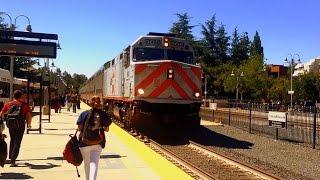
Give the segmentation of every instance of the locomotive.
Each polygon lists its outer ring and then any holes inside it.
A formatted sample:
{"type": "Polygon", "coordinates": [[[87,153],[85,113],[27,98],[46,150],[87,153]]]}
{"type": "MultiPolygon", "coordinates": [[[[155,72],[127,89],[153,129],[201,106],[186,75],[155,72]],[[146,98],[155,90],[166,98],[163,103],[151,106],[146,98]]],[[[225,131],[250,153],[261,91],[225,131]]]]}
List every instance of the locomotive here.
{"type": "Polygon", "coordinates": [[[200,66],[195,63],[194,55],[194,51],[191,45],[187,40],[175,37],[175,34],[155,33],[150,33],[140,37],[113,59],[105,63],[80,89],[81,96],[85,101],[89,100],[91,96],[96,95],[102,98],[106,109],[113,114],[115,119],[122,122],[126,128],[136,128],[145,131],[151,131],[152,133],[179,132],[185,130],[189,130],[200,126],[200,122],[199,111],[201,103],[201,82],[202,72],[200,66]]]}

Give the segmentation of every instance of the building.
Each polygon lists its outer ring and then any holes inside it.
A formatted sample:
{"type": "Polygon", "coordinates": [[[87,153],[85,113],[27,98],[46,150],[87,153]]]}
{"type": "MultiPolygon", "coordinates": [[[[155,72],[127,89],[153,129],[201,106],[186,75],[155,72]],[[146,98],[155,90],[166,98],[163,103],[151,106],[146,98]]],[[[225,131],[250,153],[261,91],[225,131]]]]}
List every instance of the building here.
{"type": "Polygon", "coordinates": [[[301,75],[305,73],[311,72],[318,73],[320,72],[320,56],[317,57],[312,59],[311,58],[308,62],[304,63],[300,63],[296,65],[294,71],[293,76],[297,76],[301,75]]]}
{"type": "Polygon", "coordinates": [[[281,77],[286,76],[288,68],[283,65],[277,65],[269,64],[271,65],[267,65],[267,70],[269,78],[270,77],[277,78],[281,77]]]}

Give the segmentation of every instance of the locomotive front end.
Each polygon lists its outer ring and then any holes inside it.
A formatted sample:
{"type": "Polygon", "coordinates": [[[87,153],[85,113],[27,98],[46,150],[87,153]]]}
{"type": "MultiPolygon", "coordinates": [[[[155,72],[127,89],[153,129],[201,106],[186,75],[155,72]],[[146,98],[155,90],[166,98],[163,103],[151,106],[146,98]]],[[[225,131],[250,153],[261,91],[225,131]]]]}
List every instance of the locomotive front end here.
{"type": "Polygon", "coordinates": [[[143,37],[136,42],[132,47],[132,56],[134,64],[134,81],[133,110],[132,115],[135,117],[133,121],[135,125],[144,128],[165,132],[171,130],[175,131],[183,129],[186,127],[197,127],[200,125],[199,110],[201,102],[201,71],[200,66],[195,65],[193,49],[186,40],[168,36],[154,36],[149,34],[149,36],[143,37]]]}

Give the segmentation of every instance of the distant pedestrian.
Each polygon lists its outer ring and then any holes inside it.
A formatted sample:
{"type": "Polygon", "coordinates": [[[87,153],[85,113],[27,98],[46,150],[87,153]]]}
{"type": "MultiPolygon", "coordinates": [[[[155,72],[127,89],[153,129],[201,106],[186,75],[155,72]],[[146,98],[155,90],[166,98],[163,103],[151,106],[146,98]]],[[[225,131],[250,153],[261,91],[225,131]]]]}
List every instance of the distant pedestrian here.
{"type": "Polygon", "coordinates": [[[52,100],[52,107],[55,109],[55,113],[58,113],[61,107],[60,102],[59,96],[57,95],[56,94],[52,100]]]}
{"type": "Polygon", "coordinates": [[[74,94],[73,94],[71,99],[73,111],[73,113],[76,113],[77,105],[77,96],[74,94]]]}
{"type": "Polygon", "coordinates": [[[32,117],[30,108],[26,101],[27,101],[27,94],[26,94],[19,90],[15,90],[17,91],[14,91],[14,100],[9,102],[5,104],[1,112],[0,111],[0,116],[6,120],[7,126],[9,130],[10,138],[9,159],[10,159],[11,167],[17,166],[16,164],[16,160],[18,156],[20,148],[21,143],[25,129],[25,125],[27,122],[27,128],[31,128],[31,123],[32,117]]]}
{"type": "Polygon", "coordinates": [[[81,98],[79,94],[77,96],[77,109],[80,109],[81,98]]]}
{"type": "Polygon", "coordinates": [[[79,139],[79,144],[81,153],[83,158],[86,177],[87,180],[95,180],[97,176],[98,166],[101,152],[104,147],[106,142],[105,137],[104,131],[108,132],[111,121],[111,116],[108,116],[105,112],[101,110],[101,103],[99,97],[93,96],[89,104],[92,108],[88,110],[81,113],[77,121],[78,128],[80,132],[79,139]]]}
{"type": "Polygon", "coordinates": [[[71,97],[72,99],[71,94],[68,94],[66,97],[67,101],[66,99],[67,103],[67,111],[70,111],[70,109],[72,105],[71,99],[71,97]]]}

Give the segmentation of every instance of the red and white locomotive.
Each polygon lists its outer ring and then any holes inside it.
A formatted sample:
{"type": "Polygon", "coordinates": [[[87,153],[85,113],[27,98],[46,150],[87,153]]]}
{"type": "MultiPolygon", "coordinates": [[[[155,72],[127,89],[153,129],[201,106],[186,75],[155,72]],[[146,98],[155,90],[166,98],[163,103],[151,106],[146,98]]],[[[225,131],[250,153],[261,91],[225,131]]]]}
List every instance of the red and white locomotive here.
{"type": "Polygon", "coordinates": [[[161,131],[162,133],[168,131],[177,131],[196,127],[200,125],[199,109],[201,104],[201,71],[200,66],[195,64],[193,48],[189,42],[180,38],[176,38],[173,34],[153,33],[140,37],[115,58],[105,63],[101,69],[92,76],[80,90],[81,95],[84,99],[88,100],[90,96],[95,95],[101,96],[113,115],[127,127],[134,127],[142,130],[161,131]]]}

